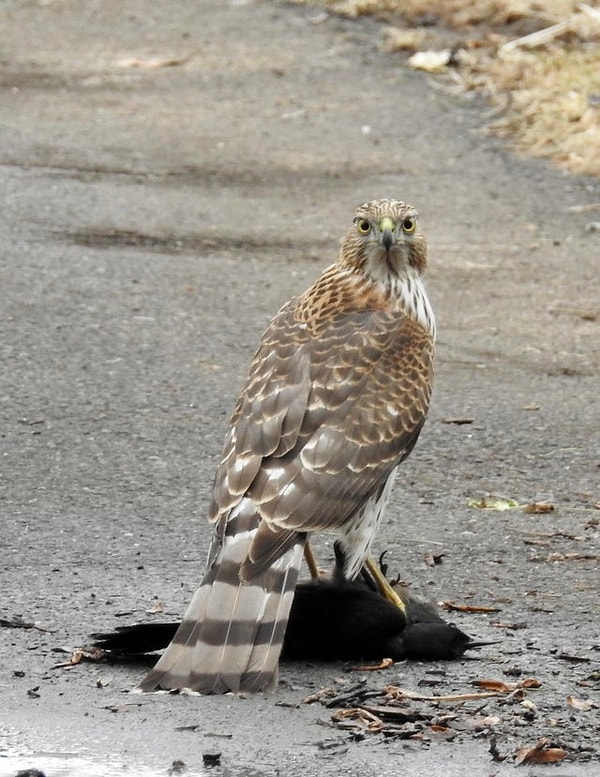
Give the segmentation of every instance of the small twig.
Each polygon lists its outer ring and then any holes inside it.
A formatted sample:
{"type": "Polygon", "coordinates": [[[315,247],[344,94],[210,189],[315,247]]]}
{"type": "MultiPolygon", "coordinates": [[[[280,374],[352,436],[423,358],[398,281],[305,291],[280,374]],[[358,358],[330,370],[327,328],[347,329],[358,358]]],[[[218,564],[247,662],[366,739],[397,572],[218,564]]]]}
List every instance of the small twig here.
{"type": "Polygon", "coordinates": [[[572,25],[573,17],[544,29],[507,42],[502,45],[499,50],[500,54],[510,53],[521,47],[532,48],[543,45],[553,40],[564,32],[570,29],[572,25]]]}
{"type": "MultiPolygon", "coordinates": [[[[574,28],[574,22],[579,14],[575,14],[565,20],[546,28],[507,42],[500,47],[499,54],[509,53],[521,47],[532,48],[546,44],[553,40],[564,32],[568,31],[574,28]]],[[[592,7],[584,3],[580,3],[577,7],[578,11],[582,12],[595,21],[600,23],[600,10],[592,7]]]]}
{"type": "Polygon", "coordinates": [[[11,619],[0,618],[0,627],[28,629],[33,629],[45,633],[54,633],[53,630],[41,627],[32,622],[27,622],[20,616],[15,616],[11,619]]]}
{"type": "Polygon", "coordinates": [[[482,699],[494,697],[505,694],[496,691],[474,692],[461,694],[434,696],[426,695],[404,690],[395,686],[388,686],[382,690],[398,698],[407,698],[412,700],[423,701],[442,702],[465,701],[482,699]]]}
{"type": "Polygon", "coordinates": [[[501,612],[500,608],[491,606],[482,606],[476,605],[458,604],[452,601],[443,601],[438,603],[440,607],[446,610],[452,611],[472,613],[492,613],[501,612]]]}
{"type": "Polygon", "coordinates": [[[600,22],[600,10],[592,7],[584,3],[579,3],[577,8],[597,21],[600,22]]]}

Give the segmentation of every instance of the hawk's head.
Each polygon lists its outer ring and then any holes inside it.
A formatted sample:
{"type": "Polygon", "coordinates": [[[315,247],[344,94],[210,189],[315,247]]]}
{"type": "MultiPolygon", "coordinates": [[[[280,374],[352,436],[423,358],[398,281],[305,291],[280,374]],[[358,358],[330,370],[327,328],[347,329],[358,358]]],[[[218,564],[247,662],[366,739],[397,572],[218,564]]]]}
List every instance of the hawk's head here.
{"type": "Polygon", "coordinates": [[[410,205],[401,201],[383,199],[367,202],[357,209],[352,226],[342,241],[339,261],[344,265],[358,270],[376,280],[388,282],[400,279],[411,269],[421,275],[425,271],[427,260],[427,251],[426,242],[418,221],[417,211],[410,205]]]}

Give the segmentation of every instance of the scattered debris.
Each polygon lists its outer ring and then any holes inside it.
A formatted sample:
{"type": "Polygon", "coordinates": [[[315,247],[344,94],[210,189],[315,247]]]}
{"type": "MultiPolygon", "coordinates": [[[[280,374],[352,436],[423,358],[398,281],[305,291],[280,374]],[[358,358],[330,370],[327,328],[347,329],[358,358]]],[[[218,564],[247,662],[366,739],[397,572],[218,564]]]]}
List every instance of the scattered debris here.
{"type": "MultiPolygon", "coordinates": [[[[473,684],[483,690],[471,692],[431,695],[423,694],[391,685],[375,689],[364,681],[340,691],[325,687],[305,699],[305,703],[319,703],[332,710],[330,725],[345,732],[354,740],[361,740],[368,736],[380,736],[386,739],[401,739],[427,743],[435,740],[458,741],[467,736],[489,737],[489,752],[495,762],[512,761],[515,765],[554,762],[570,757],[588,761],[594,757],[596,748],[576,743],[570,748],[547,737],[539,738],[535,745],[524,745],[517,740],[516,731],[520,739],[524,726],[533,725],[544,713],[542,707],[528,698],[529,691],[539,689],[543,686],[539,679],[530,677],[514,683],[491,679],[474,680],[473,684]],[[497,736],[501,736],[506,752],[499,752],[497,736]]],[[[586,711],[596,705],[570,696],[572,708],[586,711]]],[[[546,716],[546,725],[556,726],[557,722],[546,716]]]]}
{"type": "Polygon", "coordinates": [[[425,564],[430,567],[436,566],[442,563],[445,552],[435,552],[429,551],[424,557],[425,564]]]}
{"type": "Polygon", "coordinates": [[[204,766],[208,767],[212,767],[219,766],[221,762],[221,752],[217,750],[211,750],[203,752],[202,757],[204,766]]]}
{"type": "Polygon", "coordinates": [[[507,756],[500,753],[497,747],[497,743],[496,736],[494,735],[490,737],[489,751],[492,757],[492,761],[497,762],[502,762],[506,760],[507,756]]]}

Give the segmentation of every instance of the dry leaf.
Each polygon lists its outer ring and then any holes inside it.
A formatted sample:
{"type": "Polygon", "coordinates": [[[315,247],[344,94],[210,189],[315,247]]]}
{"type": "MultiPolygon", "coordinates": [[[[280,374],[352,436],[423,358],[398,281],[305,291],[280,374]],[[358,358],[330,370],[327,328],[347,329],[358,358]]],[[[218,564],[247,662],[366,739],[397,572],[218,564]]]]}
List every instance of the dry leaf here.
{"type": "Polygon", "coordinates": [[[529,699],[524,699],[520,702],[520,706],[525,709],[529,711],[533,711],[537,709],[536,705],[529,699]]]}
{"type": "Polygon", "coordinates": [[[430,50],[417,52],[410,57],[407,62],[408,66],[414,69],[423,70],[427,72],[442,72],[446,70],[452,58],[452,53],[450,49],[445,49],[440,51],[436,51],[430,50]]]}
{"type": "Polygon", "coordinates": [[[378,671],[387,669],[391,667],[394,663],[393,659],[389,658],[383,658],[378,664],[370,665],[364,665],[352,667],[352,671],[378,671]]]}
{"type": "Polygon", "coordinates": [[[542,687],[542,682],[536,678],[526,678],[520,682],[518,686],[523,688],[534,689],[542,687]]]}
{"type": "Polygon", "coordinates": [[[598,706],[595,703],[589,700],[581,699],[575,697],[569,694],[566,699],[568,705],[573,708],[582,711],[588,711],[598,706]]]}
{"type": "Polygon", "coordinates": [[[484,716],[486,717],[473,718],[470,722],[471,727],[475,729],[486,729],[498,724],[501,720],[500,716],[484,716]]]}
{"type": "Polygon", "coordinates": [[[90,648],[78,648],[72,651],[68,661],[59,663],[52,665],[52,669],[61,668],[72,668],[76,666],[84,660],[95,662],[103,660],[107,653],[101,648],[88,647],[90,648]]]}
{"type": "Polygon", "coordinates": [[[507,683],[501,680],[489,679],[475,680],[472,684],[485,689],[486,690],[504,693],[511,693],[523,689],[535,689],[541,687],[541,681],[535,678],[525,678],[525,679],[516,683],[507,683]]]}
{"type": "Polygon", "coordinates": [[[540,502],[535,502],[527,504],[522,507],[523,512],[527,514],[542,514],[549,513],[554,511],[554,505],[545,501],[540,502]]]}
{"type": "Polygon", "coordinates": [[[181,58],[163,58],[157,57],[145,59],[134,57],[124,58],[115,62],[115,66],[122,68],[157,69],[161,68],[178,66],[188,61],[189,57],[181,58]]]}
{"type": "Polygon", "coordinates": [[[425,564],[429,567],[433,567],[442,563],[444,554],[443,552],[428,552],[424,557],[425,564]]]}
{"type": "Polygon", "coordinates": [[[338,710],[332,714],[332,720],[337,723],[349,721],[354,721],[359,725],[361,729],[366,730],[373,733],[377,733],[383,730],[385,726],[384,722],[380,718],[373,714],[362,708],[351,708],[338,710]]]}
{"type": "Polygon", "coordinates": [[[490,627],[506,629],[511,630],[520,630],[528,628],[528,624],[524,622],[511,623],[507,623],[496,621],[489,623],[490,627]]]}
{"type": "Polygon", "coordinates": [[[495,497],[487,498],[483,497],[478,500],[471,500],[468,502],[468,506],[478,509],[482,509],[500,511],[504,511],[517,508],[519,505],[517,501],[513,499],[500,497],[495,497]]]}
{"type": "Polygon", "coordinates": [[[567,751],[561,748],[549,747],[550,741],[548,738],[542,738],[532,747],[523,747],[515,754],[515,761],[516,765],[533,763],[538,764],[554,763],[562,760],[567,756],[567,751]]]}
{"type": "Polygon", "coordinates": [[[472,684],[485,690],[503,693],[509,693],[518,688],[518,686],[514,684],[508,684],[500,680],[485,679],[483,680],[475,680],[472,684]]]}
{"type": "Polygon", "coordinates": [[[309,695],[303,699],[303,703],[307,704],[311,704],[317,702],[322,702],[326,700],[335,697],[338,693],[332,688],[323,688],[309,695]]]}

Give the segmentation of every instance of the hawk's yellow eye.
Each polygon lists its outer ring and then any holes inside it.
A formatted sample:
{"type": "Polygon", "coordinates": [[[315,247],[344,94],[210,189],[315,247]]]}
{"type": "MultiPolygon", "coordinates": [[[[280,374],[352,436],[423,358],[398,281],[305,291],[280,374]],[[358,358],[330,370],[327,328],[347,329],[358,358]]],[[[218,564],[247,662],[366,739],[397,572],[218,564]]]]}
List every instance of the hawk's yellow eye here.
{"type": "Polygon", "coordinates": [[[405,233],[409,234],[415,231],[416,227],[416,219],[413,217],[409,217],[404,220],[402,224],[402,228],[405,233]]]}
{"type": "Polygon", "coordinates": [[[356,222],[357,231],[361,234],[364,235],[368,234],[371,230],[371,225],[369,221],[363,218],[358,218],[356,222]]]}

